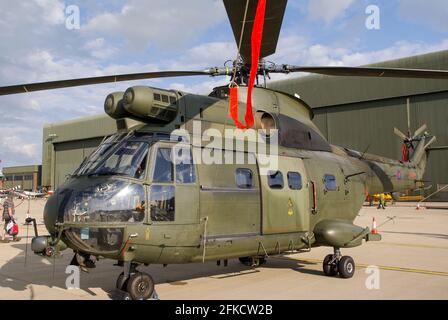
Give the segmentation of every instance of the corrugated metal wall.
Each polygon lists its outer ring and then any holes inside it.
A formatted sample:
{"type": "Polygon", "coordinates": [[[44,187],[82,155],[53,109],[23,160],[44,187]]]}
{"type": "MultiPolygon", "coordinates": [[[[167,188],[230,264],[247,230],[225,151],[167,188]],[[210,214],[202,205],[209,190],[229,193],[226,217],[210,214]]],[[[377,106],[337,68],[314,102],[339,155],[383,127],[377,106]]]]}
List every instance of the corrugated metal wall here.
{"type": "Polygon", "coordinates": [[[80,164],[99,144],[105,136],[115,133],[117,130],[116,121],[106,115],[97,115],[55,124],[46,125],[43,130],[42,171],[42,185],[51,188],[56,188],[66,180],[67,175],[71,174],[80,164]]]}
{"type": "Polygon", "coordinates": [[[103,138],[95,138],[91,139],[57,143],[54,145],[55,155],[55,163],[57,164],[54,168],[54,173],[55,185],[58,186],[62,184],[67,178],[70,175],[76,170],[84,159],[93,152],[96,148],[101,142],[103,138]]]}

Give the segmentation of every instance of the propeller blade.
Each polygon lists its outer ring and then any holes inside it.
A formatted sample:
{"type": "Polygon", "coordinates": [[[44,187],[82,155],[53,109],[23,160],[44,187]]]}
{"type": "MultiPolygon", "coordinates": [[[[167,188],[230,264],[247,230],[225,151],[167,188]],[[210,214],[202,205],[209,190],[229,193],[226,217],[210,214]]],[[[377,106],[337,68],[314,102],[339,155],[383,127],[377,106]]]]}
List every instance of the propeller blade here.
{"type": "Polygon", "coordinates": [[[404,141],[408,140],[408,137],[398,129],[396,128],[394,128],[394,132],[399,138],[400,136],[400,139],[404,141]]]}
{"type": "Polygon", "coordinates": [[[73,87],[97,84],[111,83],[125,81],[159,78],[192,76],[207,75],[214,75],[213,70],[200,71],[163,71],[142,73],[126,74],[94,77],[53,81],[37,83],[24,84],[0,87],[0,96],[38,91],[73,87]]]}
{"type": "Polygon", "coordinates": [[[426,142],[426,145],[424,147],[425,150],[432,144],[437,140],[435,136],[434,137],[433,136],[427,144],[426,142]]]}
{"type": "Polygon", "coordinates": [[[424,132],[427,128],[427,126],[425,123],[424,125],[420,127],[420,128],[416,130],[412,138],[413,139],[414,139],[424,132]]]}
{"type": "Polygon", "coordinates": [[[438,70],[416,69],[385,68],[375,67],[343,67],[331,66],[315,67],[293,66],[285,65],[283,67],[285,71],[294,72],[301,72],[335,76],[347,76],[370,77],[382,77],[405,78],[439,79],[443,79],[448,80],[448,70],[438,70]]]}
{"type": "MultiPolygon", "coordinates": [[[[244,31],[241,43],[240,54],[245,62],[251,62],[251,39],[252,31],[258,0],[224,0],[224,3],[231,26],[238,46],[239,44],[244,23],[244,31]],[[244,17],[247,3],[248,7],[245,24],[244,22],[244,17]]],[[[282,24],[287,4],[287,0],[267,0],[265,13],[263,37],[260,52],[260,58],[263,58],[272,54],[275,53],[282,24]]]]}

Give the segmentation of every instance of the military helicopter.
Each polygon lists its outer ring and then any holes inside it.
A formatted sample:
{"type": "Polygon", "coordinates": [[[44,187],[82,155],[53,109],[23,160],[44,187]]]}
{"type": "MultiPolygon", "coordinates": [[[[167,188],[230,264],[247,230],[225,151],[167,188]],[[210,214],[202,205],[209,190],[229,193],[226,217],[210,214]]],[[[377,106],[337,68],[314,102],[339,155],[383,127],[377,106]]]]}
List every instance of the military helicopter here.
{"type": "Polygon", "coordinates": [[[85,269],[94,268],[96,259],[114,259],[123,270],[117,280],[117,289],[126,291],[132,299],[148,299],[154,295],[154,282],[150,275],[137,269],[140,264],[176,264],[212,261],[227,263],[228,259],[238,258],[243,264],[255,267],[264,263],[269,256],[310,250],[314,247],[325,246],[335,250],[323,260],[323,271],[326,276],[352,277],[355,272],[354,259],[341,255],[341,249],[359,246],[365,241],[380,241],[382,236],[366,228],[355,226],[353,222],[363,204],[366,194],[399,192],[419,188],[427,163],[429,147],[437,139],[427,133],[425,125],[408,137],[396,128],[407,149],[406,156],[400,161],[385,158],[331,145],[312,121],[313,110],[298,97],[268,89],[264,80],[271,74],[303,72],[336,76],[389,77],[448,79],[448,71],[357,67],[306,67],[268,63],[264,59],[275,52],[288,0],[223,0],[238,46],[238,58],[229,66],[198,71],[168,71],[127,74],[0,87],[0,95],[13,94],[102,83],[169,77],[198,76],[230,76],[230,86],[217,87],[207,96],[143,86],[132,87],[123,92],[112,93],[105,99],[105,112],[117,121],[117,133],[105,139],[48,201],[44,211],[44,221],[50,236],[35,236],[32,241],[32,251],[50,257],[67,248],[74,250],[73,264],[85,269]],[[228,129],[245,133],[256,129],[262,145],[272,149],[278,166],[273,170],[265,167],[266,152],[237,149],[234,144],[202,145],[211,138],[202,134],[210,129],[223,134],[228,129]],[[223,161],[202,162],[203,152],[223,161]],[[245,161],[224,162],[225,156],[234,159],[239,156],[245,161]],[[134,122],[130,129],[124,125],[130,118],[134,122]]]}

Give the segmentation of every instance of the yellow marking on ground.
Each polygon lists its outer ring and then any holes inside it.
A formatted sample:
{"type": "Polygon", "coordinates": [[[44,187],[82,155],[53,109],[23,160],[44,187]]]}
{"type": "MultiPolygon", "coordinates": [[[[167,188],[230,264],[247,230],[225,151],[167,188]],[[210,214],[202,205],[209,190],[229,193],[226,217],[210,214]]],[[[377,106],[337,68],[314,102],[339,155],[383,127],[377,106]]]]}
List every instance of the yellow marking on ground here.
{"type": "Polygon", "coordinates": [[[448,246],[441,246],[429,245],[419,244],[415,244],[399,243],[387,242],[381,241],[383,242],[376,242],[375,244],[385,245],[389,245],[407,247],[419,247],[423,248],[440,249],[448,249],[448,246]]]}
{"type": "Polygon", "coordinates": [[[260,270],[259,270],[249,269],[251,270],[246,270],[224,274],[214,276],[210,276],[210,278],[217,279],[221,279],[233,277],[244,275],[246,275],[260,272],[260,270]]]}
{"type": "MultiPolygon", "coordinates": [[[[376,265],[380,270],[397,271],[402,272],[422,274],[441,276],[448,276],[448,272],[436,271],[426,270],[422,269],[408,268],[403,267],[385,266],[376,265]]],[[[307,263],[320,263],[324,262],[322,260],[312,259],[297,259],[289,257],[270,257],[272,258],[282,260],[287,260],[300,262],[307,263]]],[[[366,268],[369,266],[374,266],[372,265],[364,264],[360,263],[356,263],[356,267],[361,268],[366,268]]]]}

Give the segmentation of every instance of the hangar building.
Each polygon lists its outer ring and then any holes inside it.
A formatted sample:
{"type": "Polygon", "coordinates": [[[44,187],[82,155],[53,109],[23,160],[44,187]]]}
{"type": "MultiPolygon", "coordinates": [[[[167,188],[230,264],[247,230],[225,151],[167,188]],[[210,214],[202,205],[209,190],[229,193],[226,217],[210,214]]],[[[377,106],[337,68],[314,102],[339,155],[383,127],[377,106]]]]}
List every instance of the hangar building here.
{"type": "Polygon", "coordinates": [[[64,182],[70,174],[74,172],[85,158],[93,152],[106,136],[113,134],[119,129],[117,125],[126,128],[132,125],[133,120],[127,119],[121,122],[118,122],[106,115],[96,115],[59,123],[45,125],[43,130],[42,169],[42,186],[50,190],[56,188],[64,182]]]}
{"type": "MultiPolygon", "coordinates": [[[[315,115],[314,121],[331,143],[353,149],[397,159],[401,158],[401,142],[392,129],[397,126],[403,133],[407,131],[408,113],[412,132],[424,124],[428,124],[428,131],[439,139],[434,145],[443,146],[448,145],[448,80],[404,79],[387,78],[381,79],[350,77],[335,77],[312,75],[314,76],[293,77],[289,79],[270,83],[268,87],[292,94],[297,94],[313,108],[315,115]],[[409,99],[409,109],[406,107],[409,99]]],[[[53,188],[61,184],[66,178],[95,147],[100,143],[104,136],[114,133],[117,129],[115,121],[104,114],[62,123],[47,125],[44,129],[42,179],[43,185],[53,188]]],[[[371,66],[431,69],[448,69],[448,50],[380,63],[371,66]]],[[[448,183],[448,150],[432,151],[425,179],[430,187],[424,192],[427,194],[448,183]]],[[[442,193],[437,197],[448,200],[448,193],[442,193]]]]}
{"type": "Polygon", "coordinates": [[[0,188],[7,189],[17,188],[21,190],[36,191],[40,188],[41,184],[41,165],[31,165],[29,166],[3,167],[3,172],[3,182],[0,188]]]}

